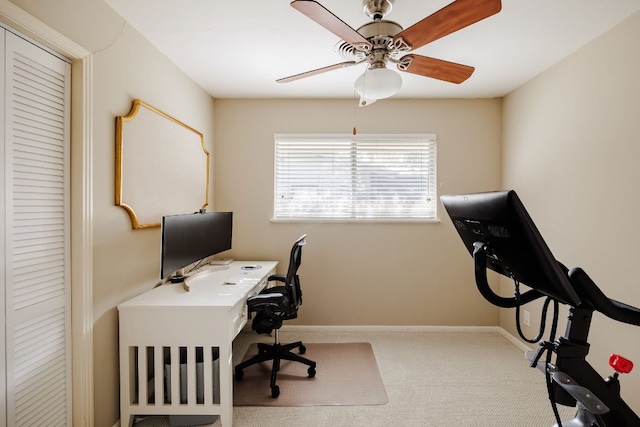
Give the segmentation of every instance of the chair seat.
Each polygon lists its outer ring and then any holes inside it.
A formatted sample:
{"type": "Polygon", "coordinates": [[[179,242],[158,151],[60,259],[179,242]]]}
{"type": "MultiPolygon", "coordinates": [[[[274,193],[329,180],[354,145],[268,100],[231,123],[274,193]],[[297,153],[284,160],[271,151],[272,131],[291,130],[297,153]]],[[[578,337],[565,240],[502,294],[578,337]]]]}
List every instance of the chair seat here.
{"type": "Polygon", "coordinates": [[[287,294],[286,286],[278,286],[276,287],[266,288],[258,294],[247,299],[247,304],[250,313],[259,312],[266,309],[271,315],[276,316],[281,320],[285,320],[292,319],[297,317],[297,308],[292,306],[290,299],[287,294]]]}

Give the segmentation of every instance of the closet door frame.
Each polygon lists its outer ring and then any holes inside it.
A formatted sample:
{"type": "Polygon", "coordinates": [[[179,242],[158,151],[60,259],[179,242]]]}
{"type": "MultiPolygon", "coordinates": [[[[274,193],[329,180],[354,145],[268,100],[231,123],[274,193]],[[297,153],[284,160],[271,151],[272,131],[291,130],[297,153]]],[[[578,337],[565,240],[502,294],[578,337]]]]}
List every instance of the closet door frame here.
{"type": "MultiPolygon", "coordinates": [[[[7,386],[7,378],[5,369],[6,365],[6,343],[7,339],[6,328],[0,328],[0,366],[3,371],[0,380],[0,425],[4,426],[7,418],[7,398],[6,394],[7,386]]],[[[5,53],[5,31],[0,28],[0,60],[1,65],[0,69],[0,82],[4,91],[5,73],[4,61],[5,53]]],[[[5,325],[6,313],[6,301],[3,283],[3,290],[0,294],[0,318],[5,325]]],[[[5,255],[4,245],[0,245],[0,280],[4,282],[5,272],[5,255]]],[[[0,209],[0,238],[0,242],[4,242],[5,238],[4,229],[5,218],[4,217],[4,209],[0,209]]],[[[4,101],[0,105],[0,129],[4,134],[5,124],[5,112],[4,101]]],[[[5,196],[5,181],[4,172],[0,176],[0,200],[4,200],[5,196]]],[[[0,149],[0,165],[4,165],[5,162],[4,149],[0,149]]]]}
{"type": "Polygon", "coordinates": [[[72,411],[73,425],[92,427],[94,423],[93,416],[93,266],[92,260],[93,244],[92,220],[93,192],[93,152],[92,148],[93,132],[92,121],[93,85],[92,66],[93,62],[92,53],[7,0],[0,0],[0,22],[49,48],[72,61],[71,122],[71,191],[73,195],[71,202],[71,214],[74,219],[71,230],[71,258],[72,368],[72,411]]]}

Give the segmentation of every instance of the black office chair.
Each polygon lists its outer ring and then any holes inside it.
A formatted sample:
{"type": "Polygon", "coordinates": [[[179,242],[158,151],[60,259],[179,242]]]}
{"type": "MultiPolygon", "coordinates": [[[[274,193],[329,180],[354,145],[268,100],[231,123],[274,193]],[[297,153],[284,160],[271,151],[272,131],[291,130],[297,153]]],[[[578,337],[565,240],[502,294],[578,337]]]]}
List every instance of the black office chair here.
{"type": "Polygon", "coordinates": [[[294,243],[291,250],[287,276],[278,274],[270,276],[267,280],[281,282],[285,285],[266,288],[259,294],[247,299],[249,313],[256,313],[251,327],[259,334],[268,334],[275,330],[275,341],[273,345],[258,342],[258,354],[251,358],[235,366],[235,380],[243,380],[243,369],[254,364],[273,360],[270,385],[272,397],[277,398],[281,392],[276,384],[277,373],[280,368],[280,363],[282,359],[300,362],[308,366],[308,375],[311,379],[316,373],[316,363],[297,354],[292,353],[292,349],[299,349],[299,354],[304,354],[307,348],[299,341],[289,344],[279,344],[279,331],[283,321],[296,318],[298,309],[302,302],[302,296],[299,277],[297,271],[301,263],[302,246],[306,245],[306,233],[294,243]]]}

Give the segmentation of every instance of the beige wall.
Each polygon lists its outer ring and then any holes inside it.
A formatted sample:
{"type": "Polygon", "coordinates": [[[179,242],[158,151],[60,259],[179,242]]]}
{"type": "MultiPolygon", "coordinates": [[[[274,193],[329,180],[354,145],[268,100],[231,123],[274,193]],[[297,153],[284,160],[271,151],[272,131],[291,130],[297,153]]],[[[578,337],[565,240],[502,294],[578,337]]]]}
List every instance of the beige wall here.
{"type": "MultiPolygon", "coordinates": [[[[115,206],[114,194],[115,116],[128,114],[133,98],[139,98],[204,133],[209,152],[213,152],[213,128],[214,100],[182,73],[101,0],[68,0],[46,1],[12,0],[20,7],[93,53],[93,137],[94,149],[93,204],[94,246],[93,250],[94,370],[94,393],[95,427],[112,427],[119,420],[118,341],[117,304],[154,286],[159,275],[159,229],[132,230],[128,215],[122,208],[115,206]]],[[[154,156],[163,153],[149,153],[151,163],[154,156]]]]}
{"type": "Polygon", "coordinates": [[[500,186],[501,101],[496,99],[460,100],[384,100],[365,108],[358,108],[355,100],[218,100],[215,109],[216,136],[214,163],[216,172],[215,201],[217,209],[234,211],[234,248],[231,255],[238,259],[268,258],[282,261],[278,271],[285,272],[291,242],[302,233],[308,233],[308,243],[303,252],[303,263],[300,271],[305,300],[296,323],[310,325],[497,325],[497,311],[468,286],[472,268],[469,256],[457,239],[451,223],[440,210],[441,223],[334,223],[328,222],[270,223],[273,207],[273,165],[274,133],[351,133],[355,121],[358,133],[436,133],[438,156],[438,190],[440,194],[492,190],[500,186]]]}
{"type": "MultiPolygon", "coordinates": [[[[636,269],[640,255],[640,227],[636,227],[636,216],[640,209],[640,167],[640,49],[640,13],[636,13],[626,21],[589,44],[505,98],[504,104],[503,187],[516,189],[556,258],[569,267],[583,267],[608,297],[640,307],[640,288],[636,269]]],[[[597,313],[592,321],[590,362],[603,376],[612,372],[606,363],[612,351],[637,359],[640,352],[640,328],[617,323],[597,313]]],[[[623,395],[636,412],[640,412],[640,376],[635,372],[622,379],[623,395]]],[[[502,310],[500,324],[516,335],[512,310],[502,310]]],[[[539,322],[539,305],[532,307],[532,326],[539,322]]],[[[511,284],[503,283],[503,291],[514,289],[511,284]]],[[[566,323],[562,318],[561,331],[566,323]]],[[[529,327],[529,336],[535,332],[529,327]]]]}
{"type": "MultiPolygon", "coordinates": [[[[95,104],[94,129],[97,141],[94,150],[94,323],[94,372],[96,425],[112,426],[119,417],[119,382],[117,378],[117,332],[118,322],[116,305],[135,295],[152,288],[157,283],[159,276],[160,228],[132,230],[130,220],[124,209],[114,206],[114,117],[128,113],[133,98],[139,98],[203,133],[209,153],[213,151],[213,99],[188,79],[127,25],[116,45],[95,56],[94,69],[94,97],[95,104]]],[[[155,156],[163,156],[161,152],[149,153],[148,161],[153,164],[155,156]]],[[[177,207],[176,213],[184,213],[184,207],[177,207]]]]}

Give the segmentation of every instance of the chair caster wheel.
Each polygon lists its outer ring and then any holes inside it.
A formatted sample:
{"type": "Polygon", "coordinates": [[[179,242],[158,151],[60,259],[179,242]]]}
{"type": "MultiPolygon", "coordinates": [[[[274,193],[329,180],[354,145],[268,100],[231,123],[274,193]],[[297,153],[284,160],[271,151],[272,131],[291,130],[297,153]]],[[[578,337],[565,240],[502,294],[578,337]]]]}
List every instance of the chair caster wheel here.
{"type": "Polygon", "coordinates": [[[279,396],[280,392],[279,386],[276,385],[271,388],[271,395],[273,398],[277,398],[279,396]]]}
{"type": "Polygon", "coordinates": [[[244,374],[243,370],[236,370],[235,373],[235,379],[239,381],[243,379],[244,374]]]}
{"type": "Polygon", "coordinates": [[[306,351],[306,347],[304,345],[300,345],[299,348],[299,354],[304,354],[306,351]]]}
{"type": "Polygon", "coordinates": [[[316,371],[315,367],[309,367],[308,370],[308,376],[311,378],[315,377],[316,373],[316,371]]]}

